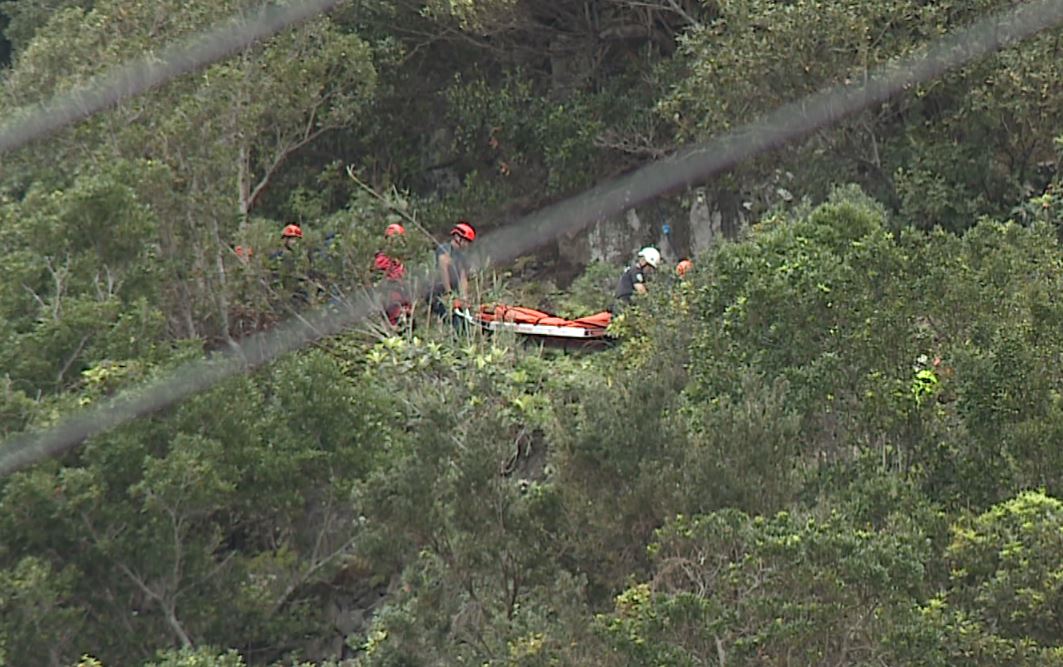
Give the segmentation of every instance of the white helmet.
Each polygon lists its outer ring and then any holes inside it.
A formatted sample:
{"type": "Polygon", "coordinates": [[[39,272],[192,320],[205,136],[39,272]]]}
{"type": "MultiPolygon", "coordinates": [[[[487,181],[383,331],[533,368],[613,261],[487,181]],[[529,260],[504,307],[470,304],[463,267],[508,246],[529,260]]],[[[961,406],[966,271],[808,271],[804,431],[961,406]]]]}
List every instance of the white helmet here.
{"type": "Polygon", "coordinates": [[[638,257],[646,261],[646,263],[655,268],[657,268],[661,261],[661,254],[655,247],[643,247],[638,253],[638,257]]]}

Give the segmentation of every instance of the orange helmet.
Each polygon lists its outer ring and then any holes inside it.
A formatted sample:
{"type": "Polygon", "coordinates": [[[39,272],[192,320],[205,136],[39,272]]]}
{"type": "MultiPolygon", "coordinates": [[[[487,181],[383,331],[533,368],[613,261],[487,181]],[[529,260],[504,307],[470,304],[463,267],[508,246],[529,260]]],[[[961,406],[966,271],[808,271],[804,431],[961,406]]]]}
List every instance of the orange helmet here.
{"type": "Polygon", "coordinates": [[[281,234],[282,238],[287,238],[291,237],[298,238],[303,238],[303,233],[301,229],[298,225],[294,224],[288,224],[283,230],[281,234]]]}
{"type": "Polygon", "coordinates": [[[465,240],[471,242],[475,240],[476,234],[475,230],[466,220],[460,220],[450,231],[451,236],[456,235],[465,240]]]}
{"type": "Polygon", "coordinates": [[[401,224],[393,223],[388,225],[385,231],[385,238],[397,235],[405,235],[405,228],[401,224]]]}
{"type": "Polygon", "coordinates": [[[677,264],[676,268],[676,272],[679,277],[683,278],[694,266],[692,261],[688,259],[683,259],[677,264]]]}

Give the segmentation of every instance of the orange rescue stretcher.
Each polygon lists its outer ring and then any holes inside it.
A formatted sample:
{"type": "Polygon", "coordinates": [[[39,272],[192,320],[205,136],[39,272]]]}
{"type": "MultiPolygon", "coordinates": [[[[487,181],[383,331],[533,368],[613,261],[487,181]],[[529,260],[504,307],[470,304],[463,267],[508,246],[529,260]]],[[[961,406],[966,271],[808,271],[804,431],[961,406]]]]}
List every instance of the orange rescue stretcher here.
{"type": "Polygon", "coordinates": [[[612,344],[616,340],[606,332],[612,316],[608,310],[582,318],[570,320],[555,316],[545,312],[525,307],[495,304],[480,306],[478,311],[472,314],[462,310],[462,317],[488,331],[494,332],[507,331],[545,343],[559,345],[566,347],[604,347],[612,344]]]}

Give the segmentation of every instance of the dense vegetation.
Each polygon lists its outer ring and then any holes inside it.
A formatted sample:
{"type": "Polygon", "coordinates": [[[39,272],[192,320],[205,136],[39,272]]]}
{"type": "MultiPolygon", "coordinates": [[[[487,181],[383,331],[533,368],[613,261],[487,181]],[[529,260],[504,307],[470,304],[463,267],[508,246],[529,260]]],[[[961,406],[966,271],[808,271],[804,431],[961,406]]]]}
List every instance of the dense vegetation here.
{"type": "MultiPolygon", "coordinates": [[[[422,316],[416,328],[394,330],[375,320],[155,414],[91,439],[69,454],[0,480],[0,664],[61,666],[422,665],[1063,665],[1063,262],[1058,158],[1063,146],[1062,32],[1055,30],[897,98],[703,186],[730,231],[680,284],[662,275],[617,327],[623,344],[595,356],[544,352],[503,336],[458,335],[422,316]]],[[[371,259],[389,222],[414,219],[437,237],[461,214],[484,230],[836,82],[851,79],[1011,3],[999,1],[695,0],[353,0],[337,11],[5,157],[0,179],[3,279],[0,283],[0,436],[46,426],[326,300],[356,293],[372,282],[371,259]],[[313,270],[270,264],[281,227],[298,221],[315,252],[313,270]]],[[[8,113],[255,4],[247,0],[7,0],[0,5],[11,55],[0,103],[8,113]]],[[[480,280],[480,294],[574,314],[604,307],[619,268],[595,264],[560,292],[548,250],[480,280]]],[[[659,205],[689,248],[688,193],[659,205]]],[[[432,242],[410,224],[404,260],[429,261],[432,242]]]]}

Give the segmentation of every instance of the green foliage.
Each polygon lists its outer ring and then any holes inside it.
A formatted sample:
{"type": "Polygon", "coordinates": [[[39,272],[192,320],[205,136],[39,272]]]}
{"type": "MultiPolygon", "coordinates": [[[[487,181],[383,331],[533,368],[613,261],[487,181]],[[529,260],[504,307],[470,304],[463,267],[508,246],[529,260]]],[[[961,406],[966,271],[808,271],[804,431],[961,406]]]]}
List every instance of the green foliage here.
{"type": "Polygon", "coordinates": [[[546,173],[545,192],[550,193],[586,184],[598,154],[594,141],[602,130],[603,100],[591,98],[558,103],[540,94],[526,74],[518,70],[502,84],[492,85],[482,79],[456,82],[448,94],[448,109],[458,127],[456,141],[462,154],[481,155],[501,176],[527,182],[529,169],[534,177],[541,168],[546,173]]]}
{"type": "Polygon", "coordinates": [[[373,561],[406,563],[399,592],[358,645],[365,650],[365,664],[420,664],[444,653],[456,660],[501,661],[513,652],[535,654],[557,650],[556,642],[526,644],[527,637],[546,636],[558,616],[570,616],[578,607],[579,578],[558,570],[556,540],[565,526],[558,489],[548,470],[529,468],[529,460],[542,459],[545,442],[534,431],[551,421],[549,402],[537,395],[554,385],[556,371],[536,356],[472,338],[461,348],[432,341],[388,339],[370,353],[370,375],[394,386],[403,386],[406,398],[415,408],[407,449],[393,451],[389,463],[367,481],[359,495],[367,533],[362,545],[364,555],[373,561]],[[430,385],[417,378],[432,377],[430,385]]]}
{"type": "MultiPolygon", "coordinates": [[[[282,222],[274,221],[272,233],[256,238],[249,232],[248,215],[265,205],[268,193],[284,179],[284,168],[309,147],[334,132],[355,126],[375,91],[376,75],[369,46],[356,35],[343,30],[326,17],[282,34],[231,59],[94,118],[50,140],[43,151],[18,155],[19,170],[33,186],[17,196],[19,226],[32,236],[34,249],[56,258],[51,273],[63,270],[66,246],[95,251],[93,268],[116,272],[116,262],[137,251],[151,256],[140,268],[157,281],[149,296],[160,305],[178,337],[226,336],[240,332],[243,311],[230,302],[270,302],[268,295],[248,293],[248,285],[268,285],[269,280],[241,280],[238,265],[225,270],[233,245],[251,246],[263,260],[275,249],[282,222]]],[[[24,50],[7,78],[4,93],[8,108],[38,101],[162,42],[176,40],[248,6],[244,1],[220,3],[96,2],[88,11],[73,6],[57,13],[24,50]]],[[[121,275],[105,284],[121,284],[121,275]]],[[[48,278],[42,266],[37,275],[48,278]]],[[[261,328],[254,320],[247,328],[261,328]]]]}
{"type": "Polygon", "coordinates": [[[595,262],[590,264],[557,301],[556,313],[563,317],[578,318],[607,309],[612,303],[618,277],[622,272],[622,268],[603,262],[595,262]]]}
{"type": "Polygon", "coordinates": [[[46,0],[42,1],[28,0],[5,0],[0,6],[0,11],[6,18],[6,25],[3,31],[4,36],[16,53],[25,47],[32,40],[35,35],[47,22],[51,16],[68,7],[86,8],[91,6],[93,0],[46,0]]]}
{"type": "Polygon", "coordinates": [[[86,444],[79,465],[15,476],[4,488],[4,533],[16,540],[4,558],[28,564],[27,554],[58,549],[51,566],[65,568],[63,577],[52,576],[50,583],[64,586],[63,607],[48,614],[57,623],[69,615],[80,624],[68,623],[54,650],[87,649],[108,663],[150,655],[158,645],[153,636],[225,644],[239,633],[245,647],[311,631],[316,612],[305,599],[316,582],[332,577],[350,555],[354,519],[349,506],[353,485],[372,470],[390,446],[389,403],[379,390],[346,377],[329,358],[321,353],[284,361],[261,378],[240,380],[189,402],[163,421],[133,425],[86,444]],[[136,635],[103,631],[115,623],[140,630],[136,635]],[[121,599],[136,599],[133,616],[121,599]],[[76,611],[92,607],[91,618],[76,611]]]}
{"type": "MultiPolygon", "coordinates": [[[[1050,140],[1059,127],[1057,88],[1047,82],[1059,80],[1058,38],[1048,34],[900,95],[835,127],[821,129],[812,140],[787,149],[782,158],[747,166],[738,182],[744,197],[751,201],[778,169],[797,175],[786,187],[820,196],[837,182],[858,181],[905,213],[906,218],[919,227],[969,228],[982,214],[1003,212],[1045,183],[1036,166],[1052,155],[1050,140]]],[[[938,36],[1009,6],[997,1],[922,3],[903,0],[874,3],[818,0],[798,3],[751,2],[715,4],[716,15],[681,36],[682,70],[672,92],[662,97],[658,108],[683,137],[706,137],[723,132],[826,86],[863,81],[873,69],[895,58],[917,54],[938,36]]]]}
{"type": "MultiPolygon", "coordinates": [[[[65,660],[87,650],[107,662],[148,659],[166,642],[237,646],[240,655],[293,656],[298,643],[327,627],[331,592],[386,595],[371,617],[347,626],[343,636],[364,664],[420,664],[437,658],[528,664],[713,660],[774,661],[789,653],[808,663],[864,655],[937,664],[970,654],[984,661],[1047,659],[1054,647],[1028,623],[1050,599],[1051,560],[1007,571],[1016,526],[1052,521],[1051,502],[1024,495],[958,531],[950,547],[943,526],[962,506],[986,507],[1028,485],[1054,486],[1059,313],[1048,295],[1061,279],[1053,228],[984,222],[960,239],[942,232],[891,231],[884,209],[854,190],[839,190],[827,204],[766,220],[749,237],[698,259],[699,271],[681,284],[660,280],[625,316],[626,343],[599,356],[556,356],[520,347],[515,340],[427,328],[366,345],[358,334],[340,338],[194,399],[169,413],[95,438],[70,460],[15,476],[3,486],[0,567],[12,579],[5,647],[21,650],[26,623],[65,660]],[[616,597],[617,610],[592,622],[596,610],[616,597]],[[99,628],[117,623],[133,631],[108,635],[99,628]],[[934,632],[948,641],[930,651],[934,632]],[[31,610],[48,609],[46,625],[31,610]]],[[[173,362],[170,356],[121,347],[115,339],[112,355],[80,370],[79,397],[87,402],[111,394],[173,362]]],[[[41,409],[12,386],[8,393],[12,423],[40,417],[41,409]]],[[[371,230],[372,219],[338,214],[327,218],[333,230],[371,230]]],[[[601,267],[591,271],[572,301],[593,293],[601,267]]],[[[384,212],[368,200],[354,199],[349,211],[384,212]]],[[[323,211],[298,194],[292,202],[317,216],[323,211]]]]}
{"type": "Polygon", "coordinates": [[[428,0],[421,11],[430,16],[443,19],[453,19],[464,29],[477,30],[493,20],[504,19],[506,15],[517,3],[513,0],[428,0]]]}
{"type": "MultiPolygon", "coordinates": [[[[70,388],[90,360],[103,358],[120,359],[149,356],[163,329],[160,310],[147,304],[160,298],[160,274],[152,230],[158,220],[129,183],[140,181],[133,164],[117,163],[97,173],[78,175],[68,189],[49,189],[42,185],[34,185],[19,202],[5,200],[0,216],[8,222],[11,242],[3,253],[11,271],[10,280],[0,299],[12,330],[7,339],[5,367],[13,381],[48,390],[70,388]]],[[[151,165],[140,165],[150,172],[151,165]]]]}
{"type": "MultiPolygon", "coordinates": [[[[1063,652],[1055,635],[1063,397],[1060,226],[1058,35],[1049,33],[905,94],[712,184],[714,204],[764,215],[748,234],[710,249],[682,283],[662,271],[613,328],[623,342],[600,355],[559,355],[418,320],[416,330],[351,332],[84,443],[79,449],[0,483],[0,658],[8,664],[165,665],[414,664],[1057,664],[1063,652]],[[839,182],[860,182],[878,201],[839,182]]],[[[382,247],[411,267],[430,261],[434,234],[467,215],[484,231],[565,193],[661,157],[682,141],[709,137],[825,85],[859,80],[880,63],[921,50],[930,39],[1006,5],[1000,2],[635,3],[522,0],[383,2],[349,4],[6,157],[0,193],[5,279],[0,286],[0,436],[55,422],[72,410],[125,392],[234,339],[267,329],[294,309],[352,295],[379,280],[370,260],[382,247]],[[291,255],[280,253],[279,229],[296,221],[306,235],[291,255]],[[388,223],[404,223],[406,238],[384,242],[388,223]]],[[[255,5],[246,1],[9,1],[2,4],[15,54],[0,100],[8,115],[255,5]]],[[[501,280],[484,277],[481,293],[579,317],[609,304],[619,269],[594,263],[563,293],[545,260],[533,258],[501,280]]]]}
{"type": "Polygon", "coordinates": [[[697,404],[743,395],[748,372],[786,379],[786,406],[800,416],[799,452],[806,461],[812,452],[830,461],[854,446],[878,452],[884,465],[920,475],[932,497],[959,505],[974,502],[984,507],[1025,485],[1055,485],[1047,470],[1055,456],[1044,434],[1054,428],[1052,373],[1033,370],[1055,364],[1057,313],[1044,299],[1060,278],[1056,246],[1050,230],[984,222],[961,239],[942,234],[888,233],[880,210],[849,195],[837,195],[835,201],[792,223],[776,222],[762,228],[749,243],[725,246],[701,264],[713,278],[711,284],[694,283],[693,365],[688,395],[697,404]]]}
{"type": "Polygon", "coordinates": [[[1038,492],[1026,492],[995,507],[970,521],[965,521],[954,528],[954,539],[947,552],[951,572],[948,599],[951,604],[1003,639],[1017,643],[1029,641],[1044,648],[1059,648],[1059,636],[1049,629],[1057,622],[1060,592],[1056,580],[1060,571],[1060,546],[1063,505],[1057,500],[1038,492]]]}
{"type": "Polygon", "coordinates": [[[892,636],[889,641],[898,648],[898,657],[919,665],[944,665],[959,662],[974,665],[1058,665],[1061,656],[1057,634],[1046,630],[1053,622],[1058,604],[1058,577],[1059,501],[1040,492],[1025,492],[994,507],[978,517],[964,517],[952,527],[952,542],[942,555],[949,570],[946,584],[940,593],[928,599],[919,611],[919,622],[892,636]]]}
{"type": "Polygon", "coordinates": [[[179,651],[168,651],[161,654],[159,658],[145,664],[145,667],[243,667],[247,664],[234,652],[219,653],[207,647],[201,647],[194,650],[187,649],[179,651]]]}
{"type": "MultiPolygon", "coordinates": [[[[803,436],[837,438],[840,419],[870,393],[882,391],[882,378],[905,378],[907,365],[918,353],[904,346],[908,325],[903,294],[892,293],[903,288],[903,256],[885,229],[880,209],[851,194],[838,194],[835,200],[799,222],[788,224],[779,219],[747,244],[723,247],[704,268],[715,280],[705,286],[695,277],[692,315],[699,322],[693,338],[694,354],[702,361],[694,368],[690,396],[699,403],[721,396],[742,397],[743,374],[750,372],[785,379],[788,405],[803,417],[803,436]]],[[[828,446],[829,438],[813,447],[828,446]]]]}
{"type": "Polygon", "coordinates": [[[920,534],[896,530],[869,531],[852,526],[836,515],[820,520],[782,513],[770,518],[752,517],[729,510],[698,517],[678,516],[659,531],[649,549],[655,563],[651,582],[630,588],[616,598],[614,613],[598,616],[599,629],[619,657],[618,664],[696,664],[732,662],[736,664],[847,663],[856,660],[889,660],[889,654],[876,640],[891,627],[911,622],[911,597],[925,587],[922,563],[929,555],[920,534]]]}
{"type": "Polygon", "coordinates": [[[67,601],[72,584],[78,575],[73,565],[57,572],[44,560],[28,556],[21,559],[12,567],[0,571],[0,585],[3,589],[0,599],[3,621],[0,625],[0,664],[18,664],[21,658],[37,656],[43,660],[47,656],[54,661],[75,647],[71,645],[70,629],[80,626],[84,610],[72,605],[67,601]],[[4,663],[4,654],[15,662],[4,663]]]}

